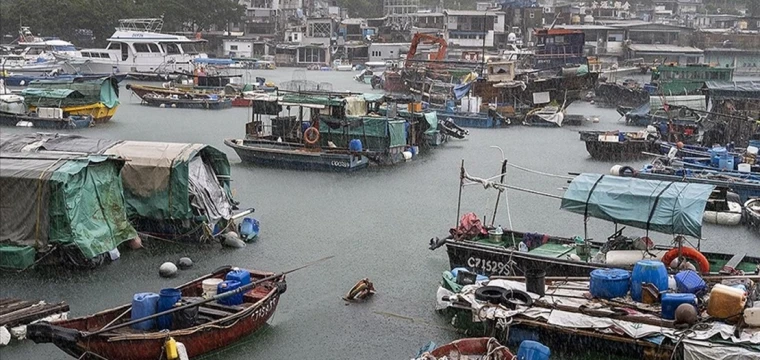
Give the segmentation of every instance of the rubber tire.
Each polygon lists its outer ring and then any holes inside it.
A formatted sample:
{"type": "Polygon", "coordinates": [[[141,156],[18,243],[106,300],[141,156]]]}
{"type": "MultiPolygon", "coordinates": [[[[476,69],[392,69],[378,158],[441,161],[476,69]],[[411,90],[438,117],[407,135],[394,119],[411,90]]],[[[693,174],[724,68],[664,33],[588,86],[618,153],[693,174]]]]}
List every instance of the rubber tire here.
{"type": "Polygon", "coordinates": [[[533,300],[531,296],[526,292],[520,290],[516,290],[507,290],[503,295],[501,299],[501,304],[513,310],[516,309],[517,305],[527,306],[529,307],[533,304],[533,300]],[[519,300],[523,303],[518,303],[512,300],[519,300]]]}
{"type": "Polygon", "coordinates": [[[630,166],[624,166],[622,167],[621,167],[619,172],[620,174],[620,176],[633,176],[635,172],[635,170],[630,166]]]}
{"type": "Polygon", "coordinates": [[[509,290],[505,289],[501,287],[493,286],[485,286],[478,288],[475,292],[475,299],[481,301],[488,302],[494,304],[499,304],[502,298],[509,290]]]}

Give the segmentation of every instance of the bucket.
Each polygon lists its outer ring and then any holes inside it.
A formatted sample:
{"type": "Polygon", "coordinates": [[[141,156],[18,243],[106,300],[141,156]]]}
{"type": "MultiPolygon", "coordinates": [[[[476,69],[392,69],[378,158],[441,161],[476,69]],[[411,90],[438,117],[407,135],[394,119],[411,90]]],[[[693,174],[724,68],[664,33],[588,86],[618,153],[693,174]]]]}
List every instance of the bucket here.
{"type": "Polygon", "coordinates": [[[495,230],[489,230],[488,233],[489,237],[489,241],[493,243],[499,243],[502,241],[503,231],[495,230]]]}
{"type": "MultiPolygon", "coordinates": [[[[152,315],[156,313],[159,295],[154,293],[138,293],[133,295],[131,315],[131,321],[152,315]]],[[[151,319],[132,325],[133,329],[146,331],[155,328],[155,319],[151,319]]]]}
{"type": "Polygon", "coordinates": [[[749,142],[750,144],[751,145],[746,148],[747,153],[754,155],[758,155],[758,146],[760,146],[760,143],[757,143],[757,140],[751,140],[749,142]],[[756,145],[752,145],[753,143],[753,141],[756,142],[756,145]]]}
{"type": "Polygon", "coordinates": [[[205,298],[210,298],[216,295],[218,285],[224,280],[216,278],[211,278],[202,281],[202,292],[203,290],[202,296],[205,298]]]}
{"type": "Polygon", "coordinates": [[[349,143],[349,150],[353,152],[360,152],[363,150],[363,146],[361,140],[359,139],[351,139],[349,143]]]}
{"type": "Polygon", "coordinates": [[[538,342],[530,340],[526,340],[521,342],[518,349],[517,358],[519,360],[549,360],[551,353],[550,349],[546,346],[538,342]]]}
{"type": "Polygon", "coordinates": [[[526,283],[526,291],[543,296],[545,295],[545,271],[541,269],[533,269],[526,271],[525,275],[526,283]]]}
{"type": "Polygon", "coordinates": [[[740,164],[738,164],[738,171],[744,173],[750,173],[751,171],[751,166],[750,164],[742,163],[740,164]]]}
{"type": "MultiPolygon", "coordinates": [[[[181,298],[181,291],[177,289],[173,288],[169,288],[160,290],[159,297],[157,307],[157,312],[162,312],[171,309],[181,298]]],[[[167,314],[169,315],[164,315],[157,318],[157,325],[159,330],[167,329],[171,329],[172,321],[172,314],[167,314]]]]}

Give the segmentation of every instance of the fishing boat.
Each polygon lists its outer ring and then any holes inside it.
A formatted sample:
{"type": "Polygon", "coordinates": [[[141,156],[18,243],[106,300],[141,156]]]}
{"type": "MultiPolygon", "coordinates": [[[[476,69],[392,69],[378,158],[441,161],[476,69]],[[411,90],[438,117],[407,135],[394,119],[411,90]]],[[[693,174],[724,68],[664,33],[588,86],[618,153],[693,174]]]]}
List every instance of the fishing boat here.
{"type": "Polygon", "coordinates": [[[636,108],[649,102],[650,94],[645,90],[634,80],[626,80],[621,84],[614,82],[602,82],[596,87],[593,99],[596,105],[600,106],[615,107],[623,107],[636,108]]]}
{"type": "Polygon", "coordinates": [[[742,203],[738,195],[725,189],[716,188],[714,192],[710,196],[706,205],[703,220],[708,223],[727,226],[736,226],[741,222],[743,214],[742,203]]]}
{"type": "Polygon", "coordinates": [[[221,97],[215,94],[211,94],[204,96],[197,96],[190,98],[182,98],[176,95],[166,96],[162,96],[158,94],[147,94],[141,98],[141,104],[149,106],[165,108],[203,109],[210,110],[218,110],[232,108],[232,99],[221,97]]]}
{"type": "Polygon", "coordinates": [[[131,327],[118,327],[130,320],[132,307],[128,304],[82,317],[49,323],[45,322],[27,326],[28,337],[36,343],[53,343],[67,354],[78,359],[90,356],[101,359],[120,360],[152,360],[164,358],[166,352],[165,345],[170,338],[183,344],[188,358],[194,358],[228,346],[243,338],[260,330],[274,314],[281,295],[286,289],[285,275],[262,271],[249,270],[252,283],[259,283],[242,295],[242,305],[223,305],[215,301],[203,303],[203,280],[218,279],[223,280],[231,268],[226,267],[177,287],[181,292],[181,298],[189,304],[198,303],[196,321],[185,328],[178,328],[166,331],[150,330],[137,330],[131,327]]]}
{"type": "Polygon", "coordinates": [[[78,129],[87,128],[93,125],[93,118],[89,115],[64,115],[61,109],[51,108],[37,108],[36,112],[29,114],[17,114],[0,112],[0,125],[6,126],[27,127],[50,129],[78,129]]]}
{"type": "Polygon", "coordinates": [[[642,179],[684,183],[691,184],[705,184],[725,188],[739,195],[742,203],[752,198],[760,197],[760,178],[748,173],[731,172],[700,169],[678,168],[649,164],[639,171],[621,173],[622,176],[627,176],[642,179]]]}
{"type": "Polygon", "coordinates": [[[34,111],[38,107],[56,107],[61,109],[69,115],[90,116],[96,124],[107,122],[114,116],[119,105],[119,77],[112,76],[98,78],[84,77],[76,77],[72,79],[52,80],[35,80],[21,93],[30,111],[34,111]]]}
{"type": "MultiPolygon", "coordinates": [[[[741,271],[752,274],[760,271],[760,258],[747,256],[743,253],[731,254],[704,252],[683,245],[687,236],[700,239],[705,206],[714,189],[713,185],[643,180],[625,177],[591,174],[582,174],[574,177],[562,199],[561,209],[580,214],[585,218],[594,217],[616,223],[615,232],[604,242],[590,240],[587,235],[570,237],[505,230],[500,233],[492,225],[486,226],[472,213],[464,214],[456,228],[451,229],[447,237],[430,239],[430,250],[446,245],[451,268],[463,267],[482,275],[519,275],[529,269],[543,268],[549,276],[587,276],[591,270],[599,268],[631,268],[637,260],[655,258],[672,265],[675,258],[695,263],[702,273],[715,273],[741,271]],[[677,247],[654,245],[650,238],[649,230],[674,235],[677,247]],[[634,238],[622,235],[625,227],[618,228],[619,223],[646,230],[646,235],[634,238]],[[625,207],[619,202],[625,197],[625,207]]],[[[462,165],[460,186],[470,182],[486,184],[491,188],[520,189],[509,185],[488,181],[468,175],[462,165]]]]}
{"type": "Polygon", "coordinates": [[[516,358],[506,346],[502,346],[495,338],[482,337],[484,338],[463,338],[422,353],[417,356],[414,360],[460,359],[471,357],[484,360],[510,360],[516,358]]]}
{"type": "Polygon", "coordinates": [[[627,132],[615,130],[616,131],[579,131],[580,136],[580,140],[585,142],[586,148],[592,159],[601,161],[628,160],[642,158],[648,156],[644,153],[651,153],[659,151],[659,147],[656,141],[660,136],[656,133],[652,133],[647,131],[627,132]]]}

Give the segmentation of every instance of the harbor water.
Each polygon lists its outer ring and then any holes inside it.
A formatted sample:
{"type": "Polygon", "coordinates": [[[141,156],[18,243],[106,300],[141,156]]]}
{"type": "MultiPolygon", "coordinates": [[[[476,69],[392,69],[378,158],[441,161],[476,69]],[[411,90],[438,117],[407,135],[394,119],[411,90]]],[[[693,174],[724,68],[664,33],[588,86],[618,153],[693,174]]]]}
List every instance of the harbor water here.
{"type": "MultiPolygon", "coordinates": [[[[599,118],[599,122],[558,128],[514,127],[502,129],[471,129],[467,140],[455,140],[406,164],[350,174],[313,173],[255,167],[242,163],[233,151],[222,144],[224,138],[242,137],[251,112],[245,108],[213,111],[142,107],[137,97],[123,87],[129,80],[121,83],[120,106],[112,122],[72,133],[98,138],[207,143],[227,153],[232,164],[233,192],[242,207],[255,207],[255,217],[262,223],[259,239],[242,249],[223,249],[218,243],[200,246],[161,243],[145,240],[146,250],[122,250],[120,260],[91,271],[32,270],[21,273],[4,273],[0,279],[0,297],[69,302],[72,318],[129,303],[135,293],[151,292],[181,284],[227,264],[244,268],[284,271],[325,256],[336,255],[333,259],[288,275],[288,288],[267,328],[223,350],[203,357],[208,359],[409,359],[430,339],[440,344],[460,337],[434,309],[435,293],[443,271],[449,268],[445,250],[428,251],[429,238],[446,236],[449,228],[456,224],[459,166],[462,159],[470,175],[490,178],[498,173],[503,152],[509,163],[536,170],[530,173],[510,166],[506,179],[510,184],[560,196],[568,180],[546,174],[566,175],[570,172],[608,173],[613,163],[592,161],[579,137],[578,130],[638,130],[626,127],[614,109],[603,109],[582,101],[572,105],[567,113],[599,118]],[[378,293],[366,302],[347,305],[340,298],[363,277],[371,278],[378,293]],[[195,265],[171,280],[158,277],[158,268],[164,261],[175,261],[184,255],[193,259],[195,265]]],[[[524,231],[566,236],[583,235],[583,217],[559,210],[559,199],[509,190],[507,204],[502,200],[494,225],[524,231]]],[[[760,256],[759,237],[742,226],[727,227],[705,224],[701,245],[704,250],[760,256]]],[[[0,348],[0,359],[67,359],[66,355],[52,344],[37,345],[27,341],[0,348]]],[[[473,211],[490,223],[496,192],[477,186],[466,187],[462,197],[462,213],[473,211]]],[[[296,71],[311,81],[332,83],[333,91],[371,92],[371,86],[352,80],[353,72],[296,71]]],[[[600,241],[614,232],[614,224],[591,218],[588,235],[600,241]]],[[[248,72],[276,83],[293,80],[294,69],[248,72]]],[[[658,244],[668,244],[672,237],[652,232],[649,236],[658,244]]],[[[0,128],[0,132],[12,133],[34,131],[26,128],[0,128]]],[[[644,236],[645,231],[629,228],[624,233],[630,236],[644,236]]],[[[645,162],[626,163],[638,169],[645,162]]]]}

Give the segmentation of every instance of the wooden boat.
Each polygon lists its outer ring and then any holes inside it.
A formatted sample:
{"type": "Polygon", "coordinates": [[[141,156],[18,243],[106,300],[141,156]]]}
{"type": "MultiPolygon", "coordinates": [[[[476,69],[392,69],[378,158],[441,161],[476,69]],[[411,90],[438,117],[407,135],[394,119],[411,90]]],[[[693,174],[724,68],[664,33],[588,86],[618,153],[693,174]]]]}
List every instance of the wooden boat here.
{"type": "Polygon", "coordinates": [[[602,131],[579,131],[580,136],[580,140],[585,142],[586,148],[592,159],[603,161],[608,161],[631,160],[646,157],[645,152],[656,152],[659,148],[654,138],[649,138],[649,134],[636,132],[602,131]]]}
{"type": "MultiPolygon", "coordinates": [[[[704,273],[730,273],[740,270],[746,273],[758,273],[760,269],[760,257],[750,257],[743,253],[732,254],[703,252],[682,245],[685,239],[682,235],[700,238],[705,206],[715,187],[702,184],[689,184],[665,182],[629,181],[635,179],[592,174],[581,174],[574,179],[562,198],[562,209],[589,217],[595,217],[616,223],[616,230],[605,242],[593,241],[586,234],[572,238],[542,234],[504,230],[500,238],[488,233],[494,226],[484,227],[473,213],[465,214],[458,227],[450,230],[448,236],[442,239],[436,238],[430,240],[430,250],[446,245],[451,268],[463,267],[482,275],[520,275],[528,269],[542,268],[548,276],[588,276],[591,270],[599,268],[632,268],[636,261],[644,259],[672,259],[682,254],[684,260],[696,263],[704,273]],[[675,247],[653,245],[649,237],[649,230],[671,234],[680,234],[675,239],[679,245],[675,247]],[[625,227],[617,229],[618,224],[647,229],[647,237],[631,238],[621,235],[625,227]],[[653,206],[658,206],[650,213],[624,210],[653,206]],[[611,200],[625,196],[626,206],[622,210],[620,204],[611,200]],[[673,207],[676,198],[684,206],[673,207]]],[[[484,180],[467,175],[462,167],[463,178],[459,186],[464,186],[465,181],[483,183],[484,180]]],[[[491,188],[506,188],[519,189],[505,184],[488,183],[491,188]]],[[[670,266],[672,261],[664,260],[670,266]]]]}
{"type": "MultiPolygon", "coordinates": [[[[69,355],[78,358],[91,358],[115,360],[153,360],[163,358],[165,341],[170,337],[183,344],[189,357],[193,358],[227,346],[261,329],[275,312],[280,296],[286,290],[285,275],[273,280],[263,282],[244,294],[242,306],[221,305],[214,302],[198,305],[198,324],[188,328],[166,331],[142,331],[127,327],[91,336],[86,334],[126,322],[130,319],[131,304],[127,304],[91,315],[52,323],[41,323],[30,325],[27,329],[29,338],[36,343],[53,343],[69,355]]],[[[226,267],[177,287],[182,293],[182,298],[190,302],[202,300],[202,280],[213,278],[222,279],[231,268],[226,267]]],[[[250,270],[252,282],[276,274],[269,272],[250,270]]]]}
{"type": "Polygon", "coordinates": [[[270,137],[252,139],[225,139],[223,143],[233,149],[243,161],[262,166],[279,167],[300,170],[347,172],[354,171],[366,168],[369,163],[368,158],[358,153],[353,153],[345,149],[330,149],[308,148],[303,144],[294,142],[280,142],[270,137]]]}
{"type": "Polygon", "coordinates": [[[159,95],[149,94],[142,97],[142,104],[150,106],[165,108],[205,109],[210,110],[217,110],[232,108],[232,100],[214,95],[210,95],[205,97],[181,98],[178,96],[170,96],[166,97],[159,95]]]}
{"type": "Polygon", "coordinates": [[[760,199],[749,199],[744,204],[745,220],[747,225],[757,231],[760,231],[760,199]]]}
{"type": "Polygon", "coordinates": [[[481,337],[483,338],[466,338],[460,339],[436,348],[417,357],[417,360],[453,359],[476,357],[479,359],[500,360],[511,360],[515,357],[506,346],[502,346],[495,338],[481,337]],[[451,354],[458,354],[452,358],[451,354]]]}
{"type": "Polygon", "coordinates": [[[6,126],[29,127],[51,129],[78,129],[90,127],[93,123],[93,117],[88,115],[81,116],[79,115],[71,115],[64,117],[43,117],[36,114],[24,115],[26,114],[16,114],[0,112],[0,125],[6,126]]]}
{"type": "Polygon", "coordinates": [[[736,226],[741,222],[743,214],[741,201],[738,195],[724,188],[715,190],[708,200],[703,217],[703,221],[717,225],[732,226],[736,226]]]}

